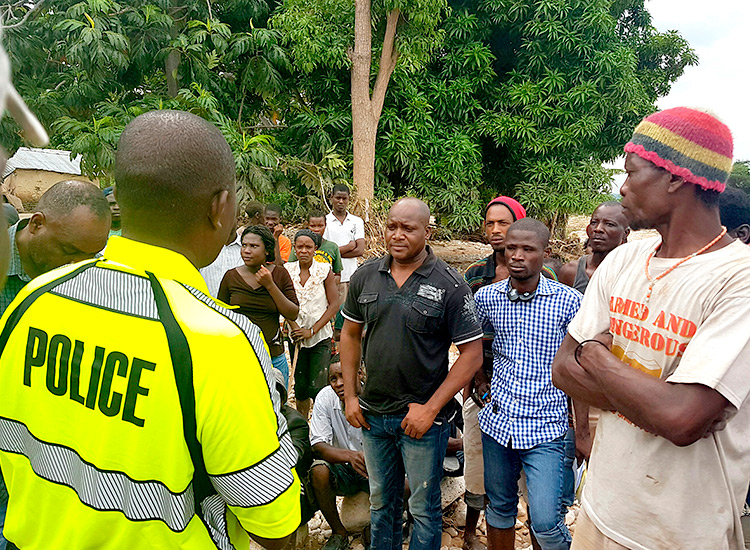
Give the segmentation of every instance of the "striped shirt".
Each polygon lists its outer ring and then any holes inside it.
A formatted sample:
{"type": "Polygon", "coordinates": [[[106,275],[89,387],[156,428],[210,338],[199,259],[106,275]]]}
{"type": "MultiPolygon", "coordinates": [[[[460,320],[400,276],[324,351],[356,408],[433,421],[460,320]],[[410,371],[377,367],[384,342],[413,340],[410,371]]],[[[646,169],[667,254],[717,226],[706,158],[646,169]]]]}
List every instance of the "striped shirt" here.
{"type": "Polygon", "coordinates": [[[248,532],[267,538],[280,538],[294,531],[300,522],[299,480],[293,470],[297,457],[281,412],[270,359],[258,327],[208,297],[205,281],[185,257],[175,252],[120,237],[111,237],[104,257],[56,269],[27,283],[0,321],[0,462],[11,497],[3,535],[24,550],[60,548],[217,548],[225,550],[249,545],[248,532]]]}
{"type": "Polygon", "coordinates": [[[494,329],[493,354],[493,374],[491,384],[492,404],[483,408],[478,415],[481,430],[505,446],[511,444],[518,449],[527,449],[562,436],[568,428],[566,395],[552,385],[551,374],[552,361],[567,332],[568,325],[579,309],[582,297],[580,293],[562,284],[541,276],[535,297],[529,302],[511,302],[507,296],[510,279],[482,287],[474,294],[478,318],[490,323],[494,329]]]}

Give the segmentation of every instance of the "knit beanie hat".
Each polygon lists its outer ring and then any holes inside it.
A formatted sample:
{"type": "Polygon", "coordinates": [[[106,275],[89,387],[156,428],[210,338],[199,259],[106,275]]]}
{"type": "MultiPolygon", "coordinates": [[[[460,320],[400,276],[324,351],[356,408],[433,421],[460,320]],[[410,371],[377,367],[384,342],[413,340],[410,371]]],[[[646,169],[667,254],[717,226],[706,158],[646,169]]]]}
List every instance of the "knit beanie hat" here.
{"type": "Polygon", "coordinates": [[[487,212],[492,205],[499,204],[506,206],[511,212],[515,221],[526,217],[526,209],[516,200],[507,196],[499,196],[489,202],[485,210],[485,217],[487,212]]]}
{"type": "Polygon", "coordinates": [[[690,183],[698,185],[707,190],[724,191],[726,182],[732,170],[733,140],[729,128],[714,116],[706,112],[686,107],[677,107],[658,112],[644,118],[636,128],[633,137],[626,145],[624,150],[647,160],[690,183]]]}

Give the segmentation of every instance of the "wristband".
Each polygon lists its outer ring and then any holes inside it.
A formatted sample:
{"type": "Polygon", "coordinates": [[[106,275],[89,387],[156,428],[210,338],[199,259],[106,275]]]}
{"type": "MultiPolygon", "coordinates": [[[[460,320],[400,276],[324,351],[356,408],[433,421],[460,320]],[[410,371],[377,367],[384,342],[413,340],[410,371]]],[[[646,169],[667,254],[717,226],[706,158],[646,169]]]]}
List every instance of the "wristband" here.
{"type": "Polygon", "coordinates": [[[583,367],[580,362],[579,359],[581,353],[584,345],[588,343],[595,342],[605,347],[609,352],[609,348],[602,342],[598,340],[594,339],[590,339],[580,342],[574,351],[574,358],[576,362],[579,366],[583,367]]]}

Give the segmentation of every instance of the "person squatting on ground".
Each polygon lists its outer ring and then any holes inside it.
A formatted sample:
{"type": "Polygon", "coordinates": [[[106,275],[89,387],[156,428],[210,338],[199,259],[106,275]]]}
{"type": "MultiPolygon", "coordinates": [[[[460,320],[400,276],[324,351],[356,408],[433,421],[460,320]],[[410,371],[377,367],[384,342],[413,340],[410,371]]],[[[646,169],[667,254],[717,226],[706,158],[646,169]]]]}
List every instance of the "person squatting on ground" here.
{"type": "MultiPolygon", "coordinates": [[[[361,428],[356,428],[347,422],[344,412],[344,384],[341,365],[337,357],[333,357],[329,370],[329,384],[321,390],[314,404],[310,424],[310,442],[317,459],[313,464],[310,475],[317,502],[332,531],[332,535],[323,548],[327,550],[340,550],[348,548],[348,534],[339,516],[335,496],[353,495],[362,491],[369,492],[368,474],[363,449],[361,428]]],[[[360,392],[364,374],[360,368],[357,377],[357,387],[360,392]]]]}
{"type": "Polygon", "coordinates": [[[338,310],[338,294],[330,263],[314,261],[316,251],[321,241],[321,236],[308,229],[302,229],[294,236],[294,245],[298,260],[284,265],[290,276],[299,302],[299,314],[296,321],[290,321],[290,336],[295,343],[296,365],[294,374],[296,407],[304,417],[308,419],[311,402],[326,385],[328,377],[328,368],[331,357],[331,340],[333,332],[331,322],[338,310]]]}
{"type": "Polygon", "coordinates": [[[681,106],[647,116],[636,128],[632,139],[625,147],[627,177],[621,189],[625,214],[632,229],[654,228],[661,236],[628,243],[613,250],[593,275],[581,307],[552,366],[555,384],[574,397],[602,409],[583,493],[573,547],[578,550],[609,548],[687,548],[740,550],[744,546],[739,518],[750,480],[750,334],[745,330],[750,309],[750,249],[727,235],[720,222],[718,200],[732,167],[732,138],[728,127],[709,113],[681,106]]]}
{"type": "MultiPolygon", "coordinates": [[[[481,510],[485,510],[486,496],[484,488],[484,464],[481,435],[477,415],[479,411],[489,400],[493,361],[492,342],[494,336],[491,323],[483,322],[483,366],[477,372],[464,390],[463,403],[464,476],[466,489],[465,500],[467,507],[464,535],[464,547],[468,550],[479,550],[482,546],[476,537],[476,529],[481,510]]],[[[492,254],[470,265],[463,276],[474,293],[483,286],[506,279],[509,275],[504,254],[505,248],[505,236],[510,225],[515,221],[526,217],[526,212],[522,205],[510,197],[501,196],[492,200],[485,209],[484,224],[485,237],[493,249],[492,254]]]]}
{"type": "Polygon", "coordinates": [[[292,321],[297,318],[299,311],[299,304],[291,278],[284,268],[275,264],[275,240],[270,230],[264,226],[251,226],[244,230],[241,237],[241,254],[244,265],[228,271],[222,279],[217,298],[226,304],[238,306],[236,310],[259,327],[268,346],[273,365],[283,373],[287,388],[289,383],[289,368],[283,344],[279,316],[292,321]]]}
{"type": "Polygon", "coordinates": [[[439,550],[441,541],[442,515],[440,500],[440,482],[448,435],[448,423],[442,409],[466,385],[482,363],[481,328],[477,320],[470,289],[461,276],[434,255],[426,240],[429,235],[430,212],[426,204],[416,198],[404,198],[392,205],[386,224],[385,237],[388,254],[365,263],[354,273],[342,314],[346,317],[341,334],[341,353],[345,390],[345,410],[348,421],[355,427],[363,427],[364,450],[370,482],[372,546],[374,550],[400,550],[402,538],[402,496],[405,473],[412,491],[409,501],[409,509],[415,521],[409,548],[439,550]],[[361,397],[356,390],[362,353],[368,375],[361,397]],[[457,345],[460,356],[448,371],[448,351],[452,341],[457,345]]]}
{"type": "Polygon", "coordinates": [[[478,414],[482,435],[485,470],[485,488],[490,501],[486,513],[489,545],[494,550],[506,550],[514,548],[518,495],[518,482],[522,468],[526,475],[531,528],[542,550],[569,549],[571,537],[564,520],[567,502],[572,501],[572,466],[566,456],[566,434],[569,428],[566,395],[552,385],[551,374],[552,361],[580,304],[581,296],[577,291],[541,275],[544,258],[549,252],[549,230],[538,220],[525,218],[511,224],[505,237],[505,257],[509,278],[479,289],[475,295],[477,314],[482,322],[489,322],[493,329],[493,373],[491,383],[491,401],[478,414]]]}
{"type": "Polygon", "coordinates": [[[110,238],[104,257],[59,268],[27,284],[2,318],[0,369],[0,458],[10,496],[5,535],[18,547],[26,549],[155,547],[166,548],[248,546],[248,533],[268,548],[279,548],[300,522],[299,481],[293,470],[296,457],[280,407],[271,363],[258,327],[212,300],[197,269],[212,262],[236,224],[235,166],[231,149],[215,125],[187,112],[164,110],[142,114],[129,123],[120,137],[116,155],[115,176],[124,236],[110,238]]]}

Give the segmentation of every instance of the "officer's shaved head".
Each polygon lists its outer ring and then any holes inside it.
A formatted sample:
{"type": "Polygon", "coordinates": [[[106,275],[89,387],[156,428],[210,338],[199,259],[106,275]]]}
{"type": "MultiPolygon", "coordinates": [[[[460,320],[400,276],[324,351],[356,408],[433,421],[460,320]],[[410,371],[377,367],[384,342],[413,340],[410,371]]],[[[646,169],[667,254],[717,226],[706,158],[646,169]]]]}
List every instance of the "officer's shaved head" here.
{"type": "Polygon", "coordinates": [[[99,188],[92,183],[76,180],[64,180],[53,185],[43,194],[38,203],[36,211],[44,213],[46,217],[55,216],[66,216],[79,206],[85,206],[100,220],[109,219],[111,215],[109,205],[99,188]]]}
{"type": "Polygon", "coordinates": [[[427,204],[418,198],[410,197],[406,197],[400,199],[393,204],[390,211],[409,211],[413,217],[428,227],[430,220],[430,210],[427,204]]]}
{"type": "Polygon", "coordinates": [[[121,136],[118,146],[115,172],[117,201],[120,205],[125,228],[130,218],[140,222],[144,216],[154,223],[174,229],[200,217],[213,196],[221,190],[229,190],[234,194],[235,178],[235,165],[231,149],[218,128],[204,119],[187,112],[161,109],[140,115],[127,125],[121,136]]]}

